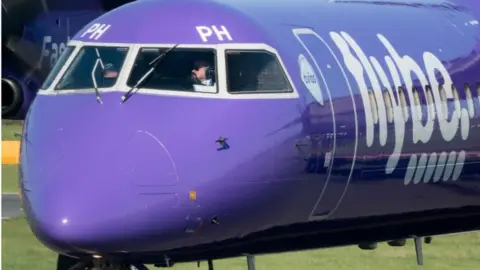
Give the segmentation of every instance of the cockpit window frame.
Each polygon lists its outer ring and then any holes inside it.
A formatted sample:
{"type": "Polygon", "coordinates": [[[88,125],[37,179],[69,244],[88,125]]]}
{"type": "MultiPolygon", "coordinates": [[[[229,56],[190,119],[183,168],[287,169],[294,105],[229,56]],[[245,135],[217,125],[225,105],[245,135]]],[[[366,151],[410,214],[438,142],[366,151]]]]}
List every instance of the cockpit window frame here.
{"type": "Polygon", "coordinates": [[[111,45],[108,46],[95,44],[96,45],[88,45],[78,46],[78,49],[73,57],[70,55],[71,61],[67,64],[64,65],[68,65],[67,69],[63,72],[62,76],[58,76],[58,82],[54,85],[53,90],[57,92],[64,91],[75,91],[75,93],[85,91],[91,92],[91,88],[79,88],[71,89],[67,88],[63,89],[58,89],[58,86],[61,80],[66,76],[66,72],[77,58],[80,52],[84,49],[99,47],[108,48],[124,48],[127,50],[124,58],[121,65],[118,67],[119,73],[115,81],[111,86],[107,87],[99,87],[99,89],[106,90],[114,88],[117,84],[117,83],[120,78],[120,74],[123,70],[125,66],[125,62],[130,53],[130,50],[132,50],[132,46],[130,45],[117,46],[111,45]]]}
{"type": "MultiPolygon", "coordinates": [[[[173,90],[162,91],[155,89],[140,88],[136,93],[158,96],[168,96],[198,98],[223,99],[235,100],[238,99],[250,99],[254,100],[263,99],[299,99],[298,91],[287,69],[281,56],[276,49],[264,43],[224,43],[222,44],[181,44],[176,48],[211,49],[215,50],[217,86],[217,93],[172,91],[173,90]],[[227,79],[225,51],[227,50],[247,51],[249,50],[266,51],[275,55],[282,70],[292,91],[286,92],[247,92],[240,94],[235,94],[227,92],[227,79]]],[[[96,42],[87,42],[75,40],[71,40],[67,45],[76,47],[48,89],[37,92],[41,95],[87,94],[95,93],[95,89],[69,90],[54,91],[54,89],[74,60],[82,47],[87,46],[128,47],[129,49],[122,68],[120,71],[116,84],[109,88],[102,88],[98,90],[102,93],[109,92],[115,92],[124,93],[128,91],[127,81],[133,67],[136,58],[141,48],[170,48],[177,44],[169,43],[153,43],[149,44],[141,43],[118,43],[96,42]]]]}
{"type": "Polygon", "coordinates": [[[264,49],[224,49],[225,61],[225,67],[226,91],[230,94],[235,95],[258,94],[278,94],[289,93],[293,92],[293,87],[287,76],[287,73],[280,63],[278,54],[276,54],[264,49]],[[229,89],[228,66],[228,60],[227,55],[232,52],[236,52],[243,53],[241,52],[250,53],[265,53],[270,55],[274,57],[276,62],[281,70],[281,73],[287,85],[287,89],[281,90],[282,89],[276,90],[264,90],[240,91],[232,91],[229,89]]]}
{"type": "MultiPolygon", "coordinates": [[[[178,90],[171,89],[167,89],[151,88],[143,87],[139,88],[140,93],[145,92],[152,93],[155,91],[165,93],[163,92],[186,93],[197,94],[218,95],[221,89],[218,82],[219,76],[219,72],[217,67],[219,62],[218,59],[218,51],[215,46],[207,45],[208,46],[203,46],[187,44],[181,44],[176,47],[171,53],[181,50],[195,50],[204,51],[211,50],[214,55],[215,79],[215,92],[194,92],[178,90]]],[[[125,84],[128,89],[132,87],[128,85],[128,81],[132,73],[135,62],[137,58],[143,49],[163,49],[167,50],[177,44],[169,44],[167,45],[163,44],[159,45],[153,44],[137,44],[138,48],[134,54],[134,59],[132,64],[129,70],[125,84]]]]}
{"type": "Polygon", "coordinates": [[[40,91],[44,91],[54,86],[56,84],[54,84],[58,76],[69,61],[72,57],[72,55],[76,54],[77,50],[77,46],[70,45],[66,45],[64,50],[59,56],[53,67],[49,70],[48,74],[45,78],[42,84],[38,90],[40,91]],[[55,68],[60,64],[62,59],[65,56],[67,56],[66,60],[65,58],[65,63],[61,66],[56,75],[51,74],[51,72],[54,72],[55,68]],[[68,55],[68,51],[71,47],[72,50],[68,55]],[[52,80],[51,81],[47,83],[47,82],[50,78],[52,80]],[[50,77],[53,76],[53,79],[50,77]]]}
{"type": "Polygon", "coordinates": [[[274,48],[264,43],[226,43],[218,45],[219,64],[221,64],[222,71],[225,75],[220,77],[222,90],[225,92],[225,98],[232,99],[297,99],[300,97],[297,89],[286,67],[283,59],[279,52],[274,48]],[[227,76],[225,52],[228,50],[245,51],[255,50],[260,51],[265,51],[275,55],[282,71],[286,77],[287,82],[290,87],[291,91],[287,92],[257,92],[259,91],[246,92],[239,94],[228,92],[226,78],[227,76]]]}
{"type": "Polygon", "coordinates": [[[71,42],[68,42],[67,46],[71,46],[75,48],[74,49],[67,60],[66,61],[64,65],[59,71],[58,73],[50,84],[48,88],[43,89],[43,91],[39,91],[38,94],[40,94],[45,93],[50,94],[55,92],[54,89],[62,77],[65,72],[70,66],[73,61],[76,57],[79,51],[82,46],[77,42],[73,41],[69,41],[71,42]]]}
{"type": "Polygon", "coordinates": [[[52,95],[75,94],[90,94],[95,92],[94,88],[90,89],[75,89],[55,90],[58,84],[65,74],[73,62],[76,58],[81,49],[85,47],[95,46],[110,47],[124,47],[128,48],[128,51],[117,79],[116,83],[110,87],[106,88],[101,88],[99,92],[126,92],[127,90],[123,91],[118,89],[125,88],[125,70],[131,70],[132,60],[131,61],[132,53],[136,52],[138,47],[134,44],[128,43],[114,43],[92,42],[87,42],[72,40],[68,42],[67,46],[71,46],[75,47],[69,58],[54,79],[48,88],[44,89],[45,90],[37,93],[43,95],[52,95]]]}

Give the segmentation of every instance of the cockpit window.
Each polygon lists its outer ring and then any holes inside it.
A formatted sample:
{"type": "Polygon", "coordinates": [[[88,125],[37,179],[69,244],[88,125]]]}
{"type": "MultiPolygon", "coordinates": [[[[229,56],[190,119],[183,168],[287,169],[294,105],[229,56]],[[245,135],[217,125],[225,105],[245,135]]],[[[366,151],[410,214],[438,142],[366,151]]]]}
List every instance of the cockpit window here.
{"type": "MultiPolygon", "coordinates": [[[[175,48],[170,51],[162,58],[153,72],[138,88],[156,89],[176,91],[213,93],[217,93],[215,58],[215,52],[211,49],[205,49],[175,48]]],[[[152,66],[153,61],[169,48],[142,48],[137,55],[136,59],[127,83],[128,87],[133,87],[148,71],[152,66]]]]}
{"type": "Polygon", "coordinates": [[[73,46],[67,46],[63,52],[61,53],[59,58],[53,67],[50,71],[43,84],[42,85],[41,89],[45,89],[49,88],[64,65],[75,49],[75,47],[73,46]]]}
{"type": "Polygon", "coordinates": [[[265,51],[240,51],[226,50],[227,88],[230,93],[276,93],[291,92],[292,89],[280,64],[275,54],[265,51]]]}
{"type": "Polygon", "coordinates": [[[90,46],[84,46],[79,52],[57,85],[55,90],[78,89],[88,89],[95,88],[95,82],[98,88],[105,88],[112,87],[116,82],[119,74],[122,67],[128,51],[128,47],[112,47],[90,46]]]}

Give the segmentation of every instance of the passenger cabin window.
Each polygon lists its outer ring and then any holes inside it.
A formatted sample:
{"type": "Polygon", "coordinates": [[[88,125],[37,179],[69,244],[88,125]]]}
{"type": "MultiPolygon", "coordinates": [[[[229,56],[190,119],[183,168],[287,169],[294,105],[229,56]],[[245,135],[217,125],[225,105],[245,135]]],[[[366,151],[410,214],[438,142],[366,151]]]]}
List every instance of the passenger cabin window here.
{"type": "Polygon", "coordinates": [[[461,107],[459,95],[458,91],[455,85],[452,85],[452,91],[454,99],[453,106],[455,111],[459,112],[461,111],[461,107]]]}
{"type": "Polygon", "coordinates": [[[402,109],[404,120],[405,122],[408,121],[409,117],[409,109],[407,104],[405,91],[404,87],[400,86],[399,88],[398,86],[398,98],[400,105],[402,109]]]}
{"type": "Polygon", "coordinates": [[[55,90],[87,89],[91,89],[97,86],[97,88],[106,88],[111,87],[115,84],[129,49],[126,47],[84,46],[79,52],[57,85],[55,90]]]}
{"type": "Polygon", "coordinates": [[[393,114],[393,105],[391,96],[389,91],[387,90],[383,90],[383,96],[385,103],[387,117],[387,121],[390,123],[392,123],[394,119],[393,114]]]}
{"type": "Polygon", "coordinates": [[[49,73],[41,87],[41,89],[45,89],[49,88],[57,76],[60,71],[67,61],[75,49],[75,47],[73,46],[67,46],[63,52],[61,54],[59,58],[49,73]]]}
{"type": "Polygon", "coordinates": [[[237,51],[227,50],[226,53],[227,83],[227,88],[230,93],[276,93],[291,92],[292,88],[288,82],[286,75],[281,66],[275,54],[265,51],[237,51]]]}
{"type": "Polygon", "coordinates": [[[215,53],[213,49],[206,49],[176,48],[170,51],[161,58],[157,58],[169,48],[142,48],[139,52],[136,58],[130,75],[127,84],[130,87],[135,86],[149,71],[153,67],[155,67],[152,73],[146,77],[138,87],[142,88],[189,92],[217,93],[217,79],[215,63],[215,53]]]}
{"type": "Polygon", "coordinates": [[[372,115],[374,124],[378,124],[379,118],[378,111],[378,107],[376,99],[374,93],[372,89],[369,89],[368,93],[369,97],[369,99],[372,111],[372,115]]]}
{"type": "Polygon", "coordinates": [[[480,107],[480,83],[476,83],[477,100],[479,104],[480,107]]]}
{"type": "Polygon", "coordinates": [[[471,90],[469,84],[466,84],[464,85],[465,89],[465,97],[467,105],[467,108],[470,118],[473,118],[475,115],[475,108],[474,104],[471,90]]]}
{"type": "Polygon", "coordinates": [[[414,86],[412,89],[414,106],[413,106],[412,110],[415,108],[417,116],[416,114],[418,120],[421,120],[422,118],[422,105],[420,99],[419,92],[418,94],[418,89],[414,86]]]}
{"type": "Polygon", "coordinates": [[[444,119],[448,119],[449,115],[448,101],[447,100],[446,92],[443,86],[440,86],[439,90],[440,94],[441,106],[444,119]]]}
{"type": "Polygon", "coordinates": [[[436,118],[436,112],[435,105],[432,92],[432,89],[430,85],[425,85],[426,93],[427,108],[429,111],[429,113],[434,121],[436,118]]]}

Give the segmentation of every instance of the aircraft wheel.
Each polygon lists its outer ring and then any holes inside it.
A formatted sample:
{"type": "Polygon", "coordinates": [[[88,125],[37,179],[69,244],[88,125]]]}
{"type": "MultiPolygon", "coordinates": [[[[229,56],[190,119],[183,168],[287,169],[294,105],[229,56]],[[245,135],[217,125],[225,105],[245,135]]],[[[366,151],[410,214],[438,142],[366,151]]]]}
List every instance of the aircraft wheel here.
{"type": "Polygon", "coordinates": [[[402,247],[406,245],[406,239],[399,239],[395,240],[392,240],[387,242],[389,246],[394,247],[402,247]]]}
{"type": "Polygon", "coordinates": [[[77,258],[70,257],[65,255],[59,254],[57,260],[57,270],[78,270],[82,269],[83,270],[84,268],[88,266],[77,258]]]}
{"type": "Polygon", "coordinates": [[[433,238],[430,236],[424,238],[424,242],[427,244],[430,244],[432,242],[433,238]]]}
{"type": "Polygon", "coordinates": [[[363,250],[375,250],[378,246],[379,245],[375,242],[373,243],[363,243],[358,245],[359,248],[363,250]]]}

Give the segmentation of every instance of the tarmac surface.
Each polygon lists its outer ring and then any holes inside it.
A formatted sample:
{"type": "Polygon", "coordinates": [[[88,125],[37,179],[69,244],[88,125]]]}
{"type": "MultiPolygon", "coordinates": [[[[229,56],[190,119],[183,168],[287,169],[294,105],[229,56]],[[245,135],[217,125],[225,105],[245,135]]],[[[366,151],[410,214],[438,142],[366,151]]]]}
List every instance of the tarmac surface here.
{"type": "Polygon", "coordinates": [[[2,219],[7,219],[20,217],[24,216],[24,213],[21,207],[21,202],[18,193],[2,193],[2,219]]]}

